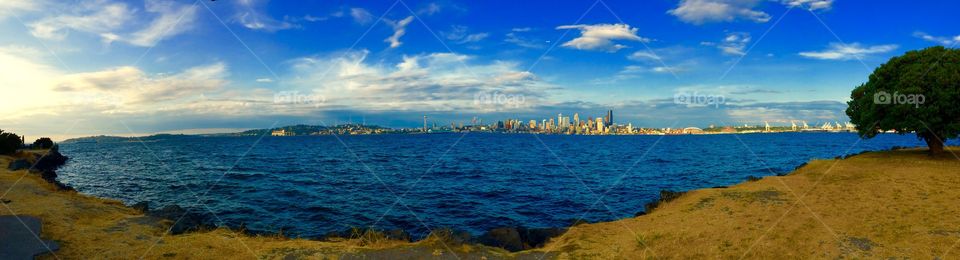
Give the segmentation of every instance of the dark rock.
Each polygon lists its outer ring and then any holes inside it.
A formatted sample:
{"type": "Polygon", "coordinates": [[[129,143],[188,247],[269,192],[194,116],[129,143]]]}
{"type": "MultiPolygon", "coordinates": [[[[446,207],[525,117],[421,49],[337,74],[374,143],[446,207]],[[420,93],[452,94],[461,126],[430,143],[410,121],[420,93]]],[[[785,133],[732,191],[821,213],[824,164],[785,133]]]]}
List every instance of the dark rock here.
{"type": "Polygon", "coordinates": [[[575,226],[583,224],[589,224],[589,221],[582,219],[572,219],[571,221],[570,219],[571,226],[575,226]]]}
{"type": "Polygon", "coordinates": [[[46,181],[55,185],[59,191],[72,191],[75,189],[74,188],[70,186],[58,181],[57,178],[58,176],[54,170],[45,170],[39,173],[42,179],[46,180],[46,181]]]}
{"type": "Polygon", "coordinates": [[[58,168],[66,163],[69,157],[64,156],[55,149],[58,146],[54,146],[54,148],[51,148],[46,154],[42,155],[37,154],[37,159],[35,163],[31,169],[34,170],[43,172],[44,171],[54,171],[58,168]]]}
{"type": "Polygon", "coordinates": [[[747,176],[746,179],[748,182],[752,182],[761,180],[762,178],[763,177],[759,177],[750,175],[751,176],[747,176]]]}
{"type": "Polygon", "coordinates": [[[384,234],[387,238],[392,240],[411,241],[411,237],[409,233],[408,234],[405,230],[399,229],[393,229],[395,230],[391,230],[384,232],[384,234]]]}
{"type": "Polygon", "coordinates": [[[24,159],[19,159],[12,161],[8,166],[8,170],[13,171],[15,171],[25,169],[29,169],[32,165],[28,160],[24,159]]]}
{"type": "Polygon", "coordinates": [[[157,210],[149,211],[147,215],[170,220],[175,222],[172,227],[171,225],[169,232],[174,235],[192,231],[200,230],[202,228],[207,227],[207,217],[201,214],[191,213],[177,205],[169,205],[157,210]]]}
{"type": "Polygon", "coordinates": [[[637,211],[634,215],[634,217],[637,217],[646,215],[646,212],[640,211],[638,213],[637,211]]]}
{"type": "Polygon", "coordinates": [[[566,229],[553,227],[555,228],[529,228],[531,229],[521,228],[521,237],[525,244],[528,248],[538,248],[542,247],[547,243],[549,239],[560,236],[566,232],[566,229]]]}
{"type": "Polygon", "coordinates": [[[559,236],[566,232],[566,229],[560,228],[536,228],[514,227],[503,227],[493,229],[487,232],[478,239],[481,244],[503,248],[509,251],[515,252],[517,251],[543,247],[551,238],[559,236]]]}
{"type": "Polygon", "coordinates": [[[680,191],[660,190],[660,196],[659,200],[655,201],[645,204],[645,212],[650,213],[661,204],[671,201],[682,196],[685,192],[680,191]]]}
{"type": "Polygon", "coordinates": [[[40,173],[41,178],[47,181],[48,182],[54,182],[58,176],[55,171],[51,170],[45,170],[41,172],[40,173]]]}
{"type": "Polygon", "coordinates": [[[719,189],[728,188],[728,186],[724,186],[720,185],[722,186],[714,186],[711,188],[715,189],[719,189]]]}
{"type": "Polygon", "coordinates": [[[143,213],[145,213],[149,212],[149,203],[145,201],[144,201],[133,204],[131,207],[143,213]]]}
{"type": "Polygon", "coordinates": [[[524,245],[519,232],[516,228],[508,227],[503,227],[501,228],[496,228],[489,231],[482,235],[479,239],[479,243],[490,246],[500,247],[512,252],[520,251],[524,249],[524,245]]]}
{"type": "Polygon", "coordinates": [[[5,199],[0,199],[0,203],[4,204],[8,204],[12,202],[11,200],[5,199]]]}

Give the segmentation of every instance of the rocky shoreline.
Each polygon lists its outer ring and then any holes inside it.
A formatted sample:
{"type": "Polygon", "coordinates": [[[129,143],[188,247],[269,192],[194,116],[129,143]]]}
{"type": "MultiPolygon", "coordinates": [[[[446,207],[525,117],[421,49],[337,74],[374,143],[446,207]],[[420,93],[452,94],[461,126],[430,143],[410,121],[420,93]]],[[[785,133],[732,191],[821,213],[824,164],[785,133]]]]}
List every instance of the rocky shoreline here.
{"type": "MultiPolygon", "coordinates": [[[[544,246],[549,239],[562,235],[568,229],[559,227],[533,228],[521,226],[498,227],[477,236],[464,231],[448,229],[438,230],[448,239],[461,244],[477,244],[494,247],[499,247],[511,252],[540,248],[544,246]]],[[[264,235],[266,232],[254,232],[247,230],[243,227],[224,227],[216,225],[212,215],[192,212],[178,205],[168,205],[158,209],[151,208],[149,202],[144,201],[127,206],[141,212],[146,216],[158,220],[168,220],[172,222],[167,232],[174,235],[219,228],[226,228],[249,235],[264,235]]],[[[59,152],[58,145],[43,153],[26,152],[19,157],[26,157],[11,161],[7,167],[9,171],[27,170],[32,174],[37,174],[45,181],[54,185],[58,191],[75,191],[74,188],[59,181],[56,170],[67,163],[69,158],[59,152]]],[[[388,230],[380,230],[356,228],[350,228],[339,232],[332,232],[314,240],[327,241],[335,241],[360,238],[373,235],[396,241],[409,242],[416,242],[411,234],[402,229],[388,230]]],[[[585,220],[572,221],[571,226],[586,223],[585,220]]]]}
{"type": "Polygon", "coordinates": [[[68,185],[64,184],[57,180],[58,174],[57,176],[56,170],[60,167],[66,164],[69,158],[63,155],[59,151],[59,146],[55,145],[44,154],[32,153],[28,153],[27,158],[23,158],[12,161],[8,166],[7,169],[13,171],[27,169],[30,173],[39,174],[41,178],[57,187],[60,191],[72,191],[75,189],[68,185]]]}

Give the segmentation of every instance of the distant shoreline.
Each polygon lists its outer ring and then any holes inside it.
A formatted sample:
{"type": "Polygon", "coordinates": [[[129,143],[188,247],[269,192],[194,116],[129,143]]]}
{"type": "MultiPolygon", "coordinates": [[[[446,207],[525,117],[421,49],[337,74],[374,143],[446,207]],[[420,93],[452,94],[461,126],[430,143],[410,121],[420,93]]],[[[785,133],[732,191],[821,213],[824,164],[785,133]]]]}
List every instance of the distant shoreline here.
{"type": "MultiPolygon", "coordinates": [[[[663,133],[656,134],[650,133],[624,134],[576,134],[554,133],[530,132],[465,131],[455,132],[432,132],[428,133],[418,132],[408,132],[361,134],[350,133],[342,134],[316,134],[275,136],[271,135],[246,135],[235,133],[213,134],[157,134],[137,136],[117,136],[105,135],[81,137],[72,138],[61,141],[61,143],[79,143],[112,142],[143,141],[145,142],[168,137],[257,137],[261,136],[282,137],[334,136],[364,136],[381,135],[385,136],[396,135],[430,135],[453,134],[480,134],[507,135],[528,134],[556,136],[664,136],[694,136],[699,135],[762,134],[777,134],[792,133],[815,134],[842,134],[847,133],[856,134],[856,132],[848,131],[818,131],[778,131],[764,132],[760,131],[738,132],[712,132],[675,134],[663,133]]],[[[896,134],[894,133],[881,133],[884,134],[896,134]]]]}

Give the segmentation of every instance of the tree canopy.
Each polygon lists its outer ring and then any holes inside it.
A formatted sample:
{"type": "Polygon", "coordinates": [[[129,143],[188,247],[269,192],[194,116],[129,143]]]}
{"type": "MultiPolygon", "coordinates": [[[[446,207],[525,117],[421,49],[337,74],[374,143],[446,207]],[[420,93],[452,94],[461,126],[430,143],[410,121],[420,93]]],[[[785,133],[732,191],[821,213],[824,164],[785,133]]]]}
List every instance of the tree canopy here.
{"type": "Polygon", "coordinates": [[[943,153],[944,140],[955,138],[960,134],[960,50],[937,46],[919,50],[910,51],[901,56],[894,57],[874,70],[868,81],[855,88],[852,93],[846,112],[862,137],[871,138],[884,131],[893,131],[899,134],[916,133],[918,137],[926,142],[932,155],[943,153]]]}
{"type": "Polygon", "coordinates": [[[11,154],[13,153],[22,146],[22,142],[21,137],[13,133],[7,132],[0,130],[0,154],[11,154]]]}

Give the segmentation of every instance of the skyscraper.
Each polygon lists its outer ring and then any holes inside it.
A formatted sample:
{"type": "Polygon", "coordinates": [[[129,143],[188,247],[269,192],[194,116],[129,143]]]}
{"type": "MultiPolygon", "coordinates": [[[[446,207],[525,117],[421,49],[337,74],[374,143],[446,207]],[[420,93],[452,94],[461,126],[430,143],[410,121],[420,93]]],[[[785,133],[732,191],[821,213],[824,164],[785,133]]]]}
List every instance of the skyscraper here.
{"type": "Polygon", "coordinates": [[[604,124],[605,126],[609,126],[613,124],[613,118],[612,110],[608,110],[607,115],[604,119],[604,124]]]}

